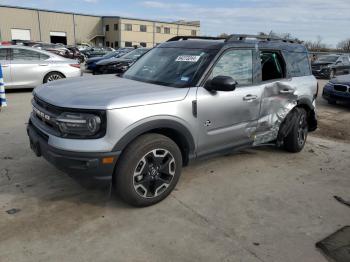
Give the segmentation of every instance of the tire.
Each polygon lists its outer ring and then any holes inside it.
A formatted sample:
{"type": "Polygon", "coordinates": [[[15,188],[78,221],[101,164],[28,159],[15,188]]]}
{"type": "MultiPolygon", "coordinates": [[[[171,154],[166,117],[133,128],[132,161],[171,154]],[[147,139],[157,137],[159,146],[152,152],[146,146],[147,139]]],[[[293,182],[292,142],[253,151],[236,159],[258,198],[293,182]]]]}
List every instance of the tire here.
{"type": "Polygon", "coordinates": [[[330,99],[326,100],[328,101],[328,104],[333,105],[337,104],[336,103],[336,100],[330,99]]]}
{"type": "Polygon", "coordinates": [[[307,119],[307,113],[305,109],[301,108],[296,108],[297,118],[291,129],[291,130],[284,140],[284,146],[287,151],[294,153],[300,152],[303,149],[306,142],[308,132],[307,119]]]}
{"type": "Polygon", "coordinates": [[[58,72],[51,72],[47,74],[44,78],[43,83],[46,83],[54,81],[65,78],[66,77],[62,74],[58,72]]]}
{"type": "Polygon", "coordinates": [[[156,204],[166,198],[175,187],[180,177],[182,166],[182,157],[181,152],[176,143],[167,137],[159,134],[146,134],[139,137],[128,146],[119,159],[114,176],[115,187],[122,200],[131,205],[139,207],[144,207],[156,204]]]}

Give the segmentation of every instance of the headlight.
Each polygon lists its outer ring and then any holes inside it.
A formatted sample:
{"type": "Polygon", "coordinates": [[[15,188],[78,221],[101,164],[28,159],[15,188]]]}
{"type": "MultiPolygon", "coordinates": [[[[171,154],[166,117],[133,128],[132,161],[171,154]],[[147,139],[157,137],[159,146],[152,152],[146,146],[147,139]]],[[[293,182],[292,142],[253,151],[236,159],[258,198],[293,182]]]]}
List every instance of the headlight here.
{"type": "Polygon", "coordinates": [[[56,120],[60,130],[63,134],[67,135],[88,136],[92,136],[96,134],[100,131],[101,123],[101,118],[97,115],[82,113],[62,113],[56,120]]]}

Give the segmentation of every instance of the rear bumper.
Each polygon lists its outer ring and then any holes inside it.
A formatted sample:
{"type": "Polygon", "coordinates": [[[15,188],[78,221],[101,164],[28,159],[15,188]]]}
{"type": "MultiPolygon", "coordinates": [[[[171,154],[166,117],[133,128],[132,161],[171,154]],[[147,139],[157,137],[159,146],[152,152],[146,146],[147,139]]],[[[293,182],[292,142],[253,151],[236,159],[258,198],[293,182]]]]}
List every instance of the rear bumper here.
{"type": "Polygon", "coordinates": [[[91,153],[83,152],[74,152],[62,150],[49,145],[47,136],[37,128],[30,122],[27,127],[27,135],[28,133],[31,148],[38,157],[43,156],[44,158],[58,169],[68,174],[74,178],[100,186],[109,184],[111,180],[117,160],[121,152],[91,153]],[[105,158],[113,159],[114,160],[104,164],[105,158]]]}

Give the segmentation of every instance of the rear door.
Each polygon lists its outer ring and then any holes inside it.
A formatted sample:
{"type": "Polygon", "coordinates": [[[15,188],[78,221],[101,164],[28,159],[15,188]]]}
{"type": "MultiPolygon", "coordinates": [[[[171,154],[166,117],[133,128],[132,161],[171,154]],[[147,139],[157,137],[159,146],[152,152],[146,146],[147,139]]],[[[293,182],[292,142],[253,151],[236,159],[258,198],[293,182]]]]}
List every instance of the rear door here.
{"type": "Polygon", "coordinates": [[[42,54],[34,49],[34,50],[17,48],[12,48],[11,63],[11,69],[12,83],[14,87],[22,88],[25,87],[35,87],[38,85],[43,83],[43,78],[45,74],[48,69],[49,63],[44,60],[45,56],[47,60],[48,56],[42,54]]]}
{"type": "Polygon", "coordinates": [[[296,100],[296,83],[293,83],[293,79],[287,75],[287,68],[285,60],[282,54],[279,50],[260,50],[261,64],[261,83],[264,84],[265,89],[262,97],[261,108],[254,144],[257,145],[271,142],[277,138],[279,127],[290,107],[293,107],[296,100]]]}
{"type": "Polygon", "coordinates": [[[10,60],[10,55],[9,48],[0,48],[0,64],[2,68],[3,78],[4,82],[7,87],[11,87],[11,79],[10,60]]]}

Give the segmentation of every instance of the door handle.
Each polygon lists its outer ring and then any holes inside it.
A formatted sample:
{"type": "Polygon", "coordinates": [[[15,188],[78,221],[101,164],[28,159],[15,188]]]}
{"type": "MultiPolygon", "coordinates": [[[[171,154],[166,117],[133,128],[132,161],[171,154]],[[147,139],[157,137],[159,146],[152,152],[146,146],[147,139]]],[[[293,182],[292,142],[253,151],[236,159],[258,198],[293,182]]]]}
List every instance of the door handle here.
{"type": "Polygon", "coordinates": [[[9,65],[3,65],[5,64],[1,65],[3,67],[9,67],[9,65]]]}
{"type": "Polygon", "coordinates": [[[282,89],[284,90],[280,90],[279,93],[282,94],[293,94],[294,92],[294,90],[290,89],[282,89]]]}
{"type": "Polygon", "coordinates": [[[255,95],[249,95],[251,94],[248,95],[244,97],[243,98],[244,101],[249,102],[250,102],[255,100],[259,97],[255,95]]]}
{"type": "Polygon", "coordinates": [[[48,64],[39,64],[39,66],[48,66],[48,64]]]}

